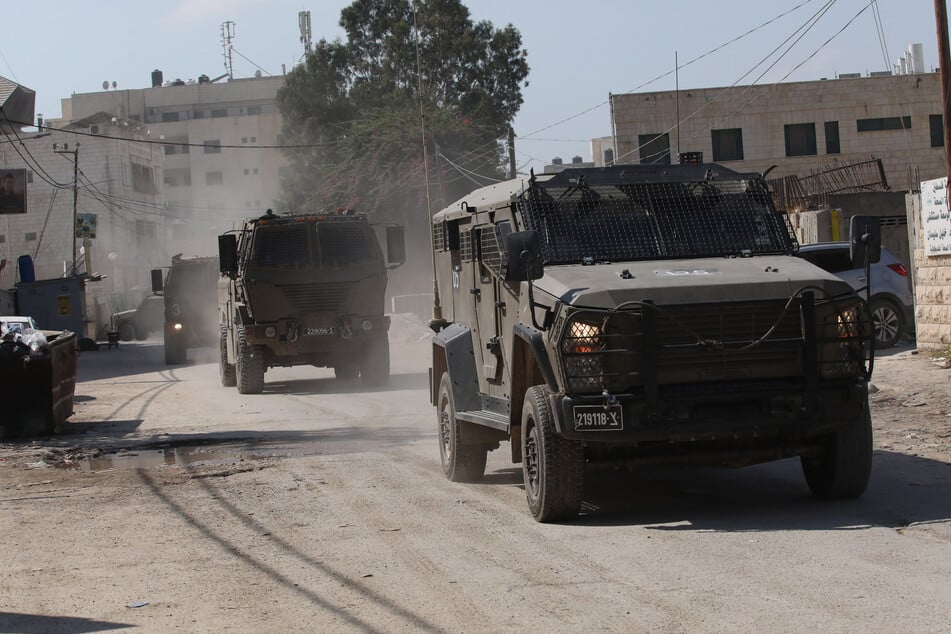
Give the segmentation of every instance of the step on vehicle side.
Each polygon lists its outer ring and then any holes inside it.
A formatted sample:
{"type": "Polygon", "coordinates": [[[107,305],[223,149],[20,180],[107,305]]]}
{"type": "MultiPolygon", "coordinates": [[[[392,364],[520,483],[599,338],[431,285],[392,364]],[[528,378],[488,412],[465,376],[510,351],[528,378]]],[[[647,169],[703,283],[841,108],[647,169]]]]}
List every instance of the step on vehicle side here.
{"type": "MultiPolygon", "coordinates": [[[[586,463],[688,462],[737,466],[799,455],[808,487],[820,499],[860,496],[869,480],[872,440],[867,394],[873,348],[867,303],[846,282],[793,255],[798,246],[784,213],[777,211],[762,175],[738,173],[712,163],[674,166],[642,165],[582,168],[512,180],[477,190],[433,216],[433,240],[437,303],[434,308],[431,383],[443,472],[453,482],[481,479],[488,452],[508,440],[513,462],[522,464],[528,507],[541,522],[569,519],[581,510],[586,463]]],[[[854,259],[875,261],[881,244],[877,224],[858,217],[854,259]]]]}
{"type": "Polygon", "coordinates": [[[406,260],[402,226],[385,226],[387,253],[385,258],[375,232],[366,215],[352,213],[279,215],[270,213],[247,221],[241,230],[218,237],[222,277],[218,287],[220,373],[223,386],[236,386],[242,395],[262,392],[265,373],[270,367],[304,365],[333,368],[338,379],[351,380],[359,377],[366,386],[380,386],[388,380],[390,365],[388,334],[390,321],[383,311],[388,269],[401,265],[406,260]]]}
{"type": "Polygon", "coordinates": [[[164,304],[163,337],[165,362],[169,365],[183,364],[187,361],[187,349],[217,344],[217,309],[218,259],[214,256],[185,258],[175,255],[163,280],[163,270],[152,269],[152,292],[163,296],[164,304]]]}

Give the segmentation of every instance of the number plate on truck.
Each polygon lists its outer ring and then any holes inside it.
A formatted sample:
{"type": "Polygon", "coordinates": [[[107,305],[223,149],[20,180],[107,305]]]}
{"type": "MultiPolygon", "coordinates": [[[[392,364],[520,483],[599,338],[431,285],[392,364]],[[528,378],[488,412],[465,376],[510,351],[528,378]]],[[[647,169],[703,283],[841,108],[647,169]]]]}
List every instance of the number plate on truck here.
{"type": "Polygon", "coordinates": [[[336,334],[336,328],[330,327],[323,328],[304,328],[304,336],[319,336],[332,335],[336,334]]]}
{"type": "Polygon", "coordinates": [[[579,431],[611,431],[623,429],[623,417],[622,410],[620,405],[603,406],[599,405],[577,405],[573,407],[574,421],[574,430],[579,431]]]}

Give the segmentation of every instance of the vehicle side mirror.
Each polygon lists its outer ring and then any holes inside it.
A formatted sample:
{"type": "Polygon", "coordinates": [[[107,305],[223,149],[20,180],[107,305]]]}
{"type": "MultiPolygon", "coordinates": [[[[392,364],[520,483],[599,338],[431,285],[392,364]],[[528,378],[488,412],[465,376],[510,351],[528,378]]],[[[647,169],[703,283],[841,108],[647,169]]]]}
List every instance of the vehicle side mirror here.
{"type": "Polygon", "coordinates": [[[509,233],[504,236],[504,280],[509,281],[524,281],[537,279],[543,276],[544,270],[542,261],[539,234],[533,230],[522,231],[509,233]]]}
{"type": "Polygon", "coordinates": [[[857,215],[850,218],[850,256],[853,266],[857,268],[865,266],[866,260],[870,265],[879,262],[881,255],[881,232],[880,221],[878,217],[857,215]]]}
{"type": "Polygon", "coordinates": [[[404,231],[404,227],[399,225],[387,225],[385,231],[387,268],[395,268],[404,264],[406,259],[404,231]]]}
{"type": "Polygon", "coordinates": [[[218,236],[219,260],[219,269],[221,273],[230,277],[237,275],[238,264],[237,249],[237,237],[233,234],[226,234],[218,236]]]}
{"type": "Polygon", "coordinates": [[[151,269],[151,278],[152,292],[155,294],[160,294],[163,290],[163,273],[162,269],[151,269]]]}

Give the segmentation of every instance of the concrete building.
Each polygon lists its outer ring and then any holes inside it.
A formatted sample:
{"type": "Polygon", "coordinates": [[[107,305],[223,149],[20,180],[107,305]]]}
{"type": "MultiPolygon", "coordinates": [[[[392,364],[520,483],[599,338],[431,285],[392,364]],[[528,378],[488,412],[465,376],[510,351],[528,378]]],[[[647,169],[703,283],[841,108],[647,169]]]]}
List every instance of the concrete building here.
{"type": "Polygon", "coordinates": [[[896,190],[917,189],[919,182],[945,174],[940,78],[937,72],[912,74],[863,76],[841,75],[836,79],[762,85],[610,95],[612,124],[615,135],[614,159],[620,163],[676,162],[678,152],[702,152],[705,161],[719,163],[739,171],[763,171],[775,165],[771,178],[792,175],[803,175],[836,165],[847,165],[875,157],[883,162],[889,185],[896,190]]]}
{"type": "Polygon", "coordinates": [[[25,213],[0,215],[0,246],[10,262],[0,275],[0,288],[9,289],[25,276],[16,266],[21,255],[31,256],[36,279],[56,278],[74,273],[105,274],[105,280],[87,285],[91,337],[103,329],[114,311],[130,308],[149,291],[149,270],[166,262],[167,254],[163,236],[165,203],[157,184],[164,157],[161,147],[144,143],[146,129],[137,123],[114,119],[110,114],[98,113],[65,125],[61,129],[25,131],[8,121],[0,122],[0,170],[15,170],[24,174],[25,213]],[[82,224],[90,238],[76,237],[75,227],[82,224]]]}
{"type": "MultiPolygon", "coordinates": [[[[166,234],[170,254],[211,255],[217,252],[216,235],[237,226],[238,221],[273,207],[280,194],[280,170],[287,162],[279,149],[281,120],[275,101],[277,92],[284,82],[284,77],[260,77],[216,82],[203,75],[197,80],[163,82],[161,72],[153,71],[151,88],[77,93],[62,101],[63,123],[101,112],[142,124],[149,138],[165,156],[164,166],[158,182],[167,203],[166,234]]],[[[56,127],[62,122],[50,122],[56,127]]]]}

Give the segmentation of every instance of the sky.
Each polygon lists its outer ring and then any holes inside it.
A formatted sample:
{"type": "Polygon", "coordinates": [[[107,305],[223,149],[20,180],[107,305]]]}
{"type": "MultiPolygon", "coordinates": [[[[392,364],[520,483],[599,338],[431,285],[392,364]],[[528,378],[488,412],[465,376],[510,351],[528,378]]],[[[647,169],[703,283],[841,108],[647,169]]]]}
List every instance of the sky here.
{"type": "MultiPolygon", "coordinates": [[[[514,122],[518,170],[540,169],[557,155],[567,162],[576,155],[590,161],[590,138],[610,135],[609,94],[671,90],[678,84],[683,89],[833,78],[842,73],[890,70],[911,43],[923,43],[926,70],[938,67],[934,5],[930,0],[740,0],[658,2],[652,0],[463,0],[475,21],[488,20],[498,28],[511,23],[521,32],[531,70],[523,93],[524,103],[514,122]]],[[[104,80],[124,90],[150,87],[152,69],[162,69],[165,79],[194,79],[203,73],[215,78],[225,72],[221,33],[222,22],[234,21],[233,60],[235,77],[251,77],[257,69],[275,76],[299,62],[304,50],[299,40],[298,11],[310,10],[314,41],[343,37],[338,18],[347,1],[173,0],[158,2],[46,0],[38,10],[24,10],[21,2],[13,22],[7,12],[0,42],[0,74],[36,91],[36,112],[49,119],[61,116],[60,100],[74,93],[101,91],[104,80]]],[[[13,1],[1,0],[8,10],[13,1]]]]}

